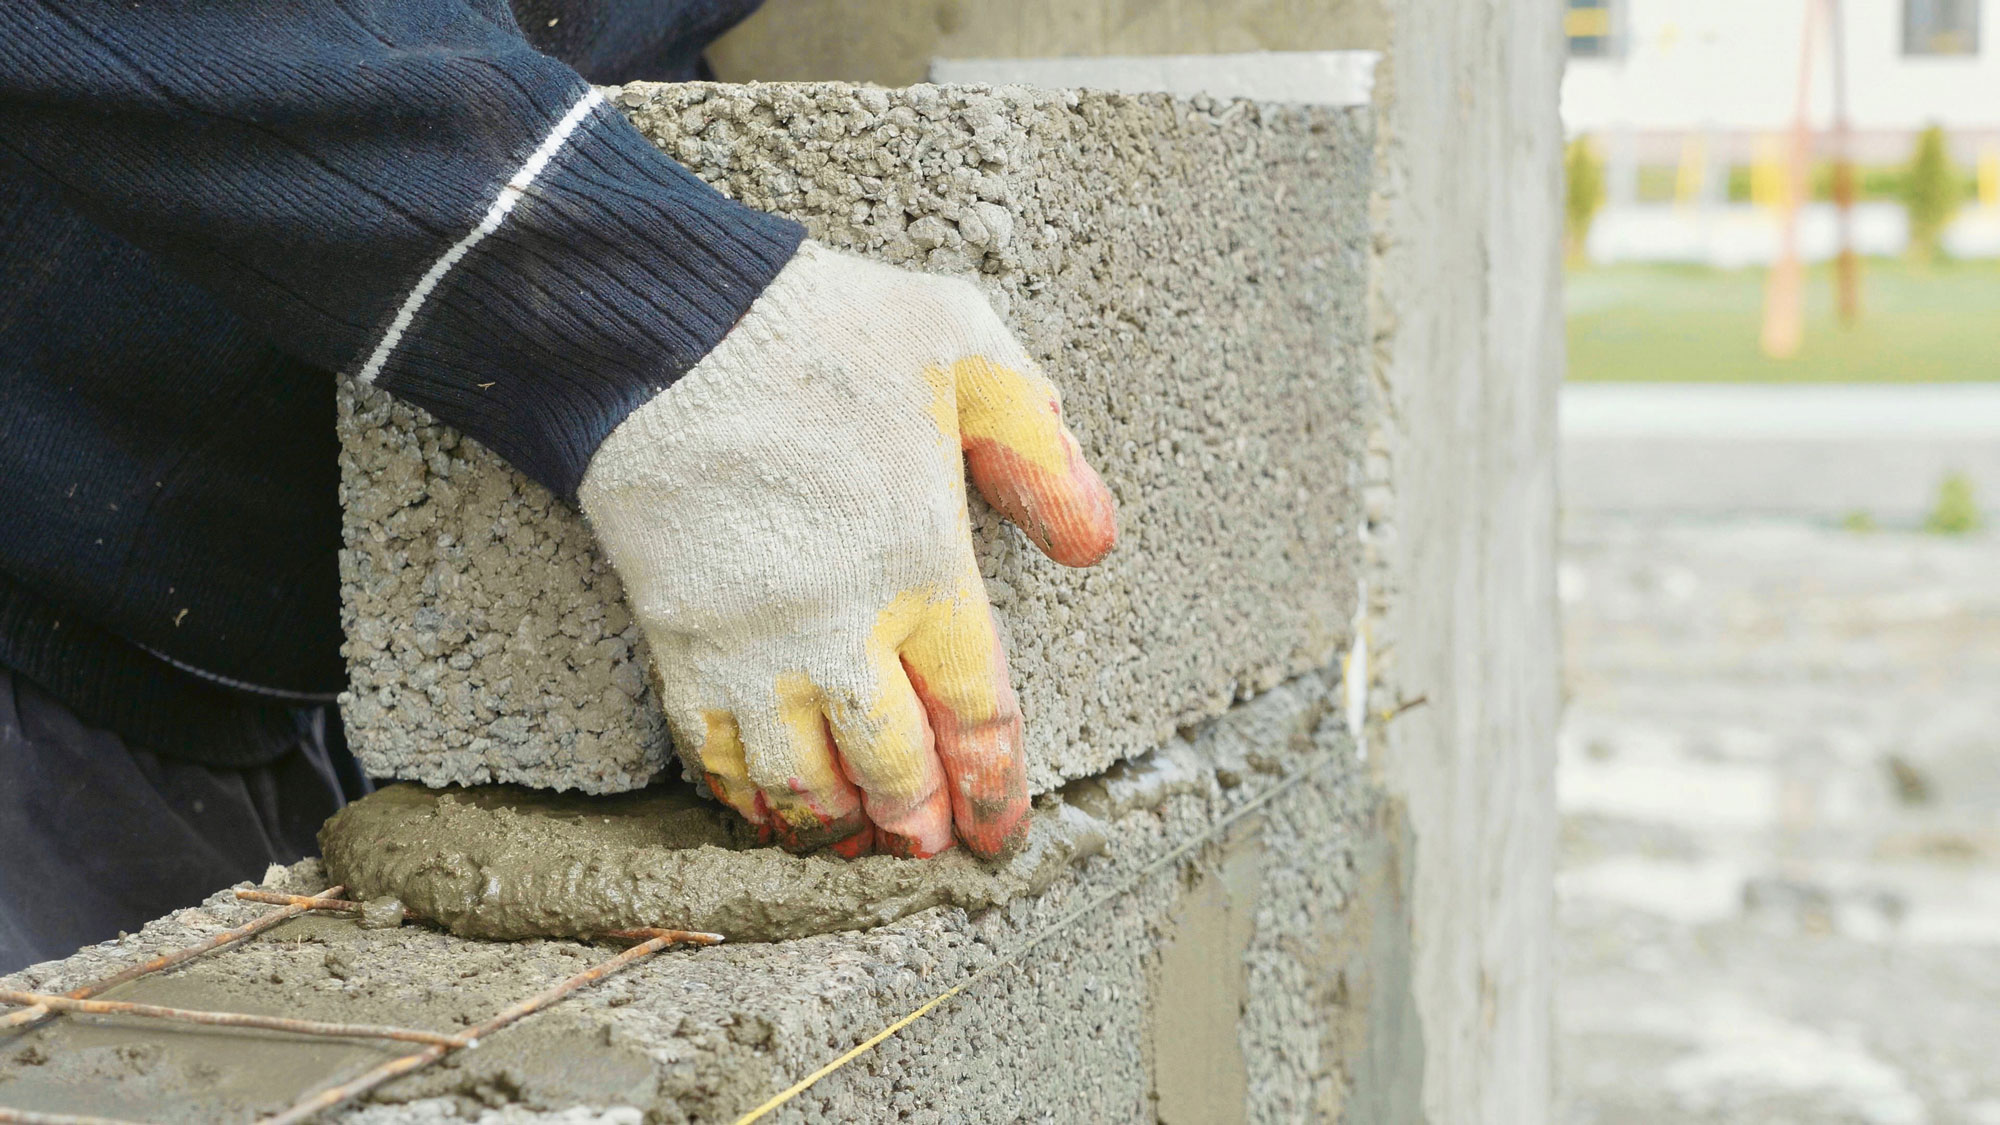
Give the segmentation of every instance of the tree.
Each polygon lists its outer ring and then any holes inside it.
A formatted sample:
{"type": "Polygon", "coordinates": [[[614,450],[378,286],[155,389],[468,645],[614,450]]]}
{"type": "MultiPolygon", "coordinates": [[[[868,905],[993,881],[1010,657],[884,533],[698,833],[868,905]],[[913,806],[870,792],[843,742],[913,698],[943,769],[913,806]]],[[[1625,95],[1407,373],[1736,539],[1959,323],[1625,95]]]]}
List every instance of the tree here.
{"type": "Polygon", "coordinates": [[[1921,132],[1903,186],[1904,202],[1909,216],[1910,250],[1915,257],[1927,261],[1936,256],[1942,231],[1953,216],[1959,201],[1958,174],[1952,163],[1942,128],[1934,125],[1921,132]]]}
{"type": "Polygon", "coordinates": [[[1572,260],[1581,259],[1592,221],[1605,200],[1604,164],[1587,137],[1580,136],[1568,144],[1565,156],[1566,190],[1565,209],[1567,253],[1572,260]]]}

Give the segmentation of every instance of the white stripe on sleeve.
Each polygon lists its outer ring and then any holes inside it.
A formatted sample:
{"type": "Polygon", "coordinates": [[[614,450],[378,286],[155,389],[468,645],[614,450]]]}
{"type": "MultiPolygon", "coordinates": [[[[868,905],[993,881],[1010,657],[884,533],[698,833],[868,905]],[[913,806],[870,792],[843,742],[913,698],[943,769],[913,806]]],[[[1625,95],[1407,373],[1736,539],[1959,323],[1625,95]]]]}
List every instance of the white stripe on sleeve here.
{"type": "Polygon", "coordinates": [[[429,295],[447,273],[485,237],[497,229],[522,196],[592,109],[602,102],[602,95],[593,87],[575,103],[523,165],[504,184],[479,223],[435,261],[413,287],[356,378],[363,384],[372,383],[388,360],[429,295]]]}

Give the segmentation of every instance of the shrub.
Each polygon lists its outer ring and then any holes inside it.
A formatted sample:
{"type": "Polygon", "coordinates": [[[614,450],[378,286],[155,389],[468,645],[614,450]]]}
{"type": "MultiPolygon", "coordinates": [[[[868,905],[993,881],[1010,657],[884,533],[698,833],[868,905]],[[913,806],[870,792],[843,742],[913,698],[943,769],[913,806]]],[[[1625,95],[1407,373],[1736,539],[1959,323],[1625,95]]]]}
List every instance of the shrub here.
{"type": "Polygon", "coordinates": [[[1972,482],[1964,473],[1951,473],[1942,480],[1934,508],[1925,521],[1925,530],[1937,534],[1965,534],[1979,529],[1981,519],[1972,482]]]}
{"type": "Polygon", "coordinates": [[[1953,167],[1942,128],[1934,125],[1921,132],[1903,186],[1903,200],[1909,217],[1911,253],[1920,260],[1928,260],[1937,255],[1941,233],[1958,206],[1960,191],[1959,177],[1953,167]]]}
{"type": "Polygon", "coordinates": [[[1568,144],[1565,156],[1565,176],[1566,180],[1565,217],[1566,250],[1572,261],[1582,256],[1590,227],[1605,198],[1605,181],[1603,163],[1588,138],[1580,136],[1568,144]]]}

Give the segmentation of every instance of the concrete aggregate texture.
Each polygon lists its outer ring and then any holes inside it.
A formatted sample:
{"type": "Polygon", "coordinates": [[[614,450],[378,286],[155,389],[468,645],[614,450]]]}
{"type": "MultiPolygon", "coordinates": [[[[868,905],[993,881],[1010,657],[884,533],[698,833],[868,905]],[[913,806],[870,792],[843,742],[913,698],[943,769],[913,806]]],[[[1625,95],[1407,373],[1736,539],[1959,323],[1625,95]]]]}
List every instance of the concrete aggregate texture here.
{"type": "MultiPolygon", "coordinates": [[[[1332,686],[1318,673],[1289,682],[1145,758],[1065,792],[1114,826],[1105,852],[1057,879],[1046,893],[976,915],[936,908],[866,932],[666,952],[442,1064],[399,1080],[336,1119],[380,1125],[470,1121],[599,1123],[727,1121],[979,969],[1000,966],[966,992],[789,1103],[769,1120],[987,1120],[998,1106],[1023,1120],[1145,1120],[1188,1094],[1159,1074],[1160,1061],[1196,1052],[1220,1089],[1240,1091],[1227,1116],[1263,1120],[1329,1119],[1380,1076],[1364,1072],[1372,1030],[1415,1023],[1407,964],[1392,955],[1406,924],[1403,882],[1377,865],[1384,807],[1343,728],[1332,686]],[[1211,971],[1216,956],[1242,965],[1240,976],[1211,971]]],[[[341,917],[313,916],[286,923],[257,940],[115,990],[112,998],[436,1028],[462,1027],[610,953],[566,940],[484,943],[422,928],[364,929],[341,917]]],[[[0,1036],[0,1105],[171,1122],[237,1121],[383,1058],[386,1047],[65,1017],[27,1035],[0,1036]]],[[[134,934],[0,980],[0,987],[62,990],[253,915],[225,892],[134,934]]],[[[268,886],[304,892],[326,884],[317,860],[267,875],[268,886]]]]}
{"type": "MultiPolygon", "coordinates": [[[[1133,95],[925,86],[893,90],[830,84],[635,85],[611,98],[669,155],[749,205],[800,218],[821,241],[895,264],[974,278],[1063,390],[1069,421],[1121,504],[1121,547],[1095,570],[1065,572],[975,501],[975,537],[1026,715],[1031,785],[1039,793],[1156,747],[1176,730],[1329,660],[1347,641],[1356,595],[1371,150],[1369,111],[1133,95]]],[[[437,784],[503,782],[604,794],[643,786],[669,763],[636,629],[579,516],[473,443],[374,390],[343,387],[340,410],[346,545],[341,564],[351,690],[342,703],[351,741],[371,773],[437,784]]]]}

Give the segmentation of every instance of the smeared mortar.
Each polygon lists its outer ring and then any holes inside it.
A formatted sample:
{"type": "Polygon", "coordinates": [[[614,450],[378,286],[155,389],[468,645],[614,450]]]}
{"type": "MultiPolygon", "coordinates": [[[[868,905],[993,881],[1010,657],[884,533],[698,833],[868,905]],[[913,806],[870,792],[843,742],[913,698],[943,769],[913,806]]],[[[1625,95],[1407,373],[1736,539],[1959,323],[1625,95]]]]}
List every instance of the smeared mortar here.
{"type": "Polygon", "coordinates": [[[343,809],[321,830],[320,842],[331,877],[362,898],[393,896],[415,914],[461,936],[475,938],[581,937],[634,927],[653,926],[723,932],[734,941],[773,941],[878,926],[931,907],[954,906],[976,911],[1039,892],[1071,864],[1103,849],[1105,828],[1090,814],[1052,798],[1034,812],[1027,839],[999,862],[984,862],[959,849],[922,862],[877,855],[849,861],[826,853],[795,855],[756,842],[741,819],[677,784],[609,797],[570,796],[509,785],[438,789],[399,783],[343,809]]]}

